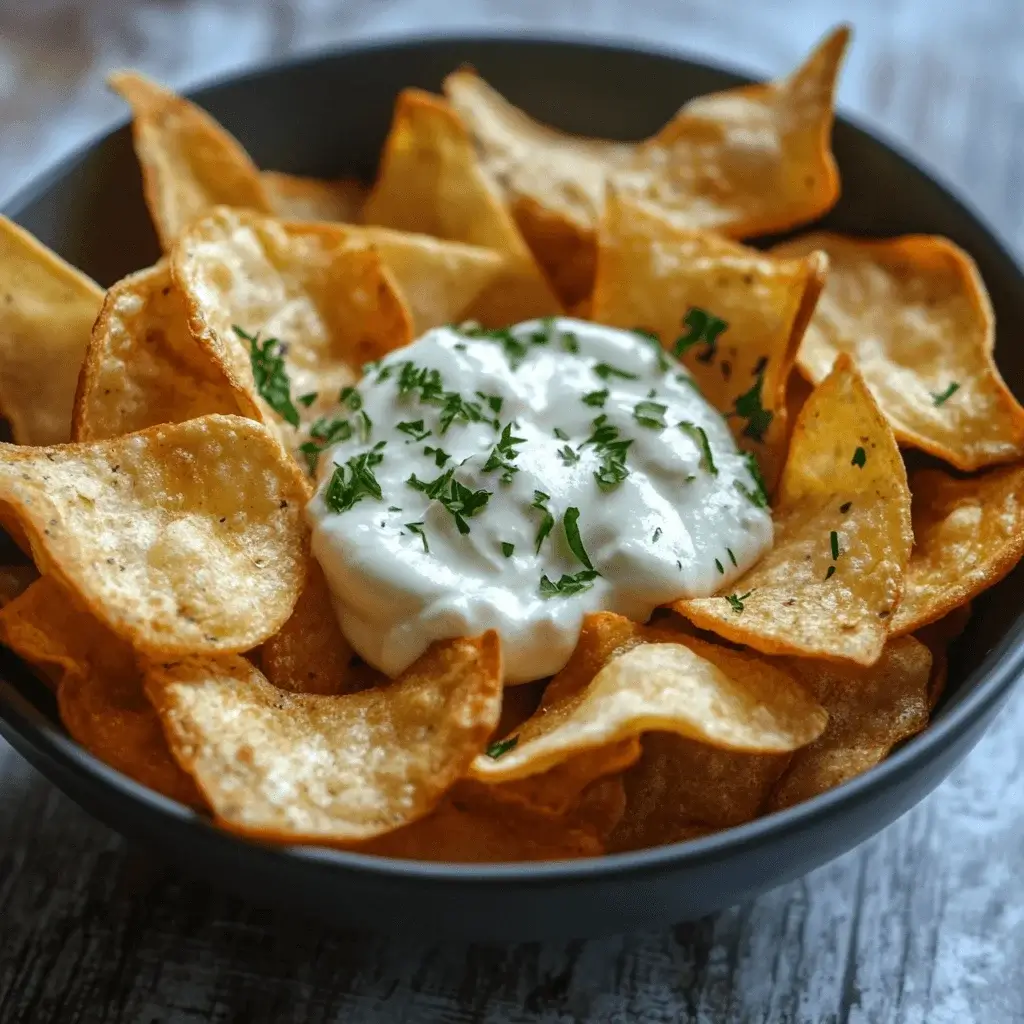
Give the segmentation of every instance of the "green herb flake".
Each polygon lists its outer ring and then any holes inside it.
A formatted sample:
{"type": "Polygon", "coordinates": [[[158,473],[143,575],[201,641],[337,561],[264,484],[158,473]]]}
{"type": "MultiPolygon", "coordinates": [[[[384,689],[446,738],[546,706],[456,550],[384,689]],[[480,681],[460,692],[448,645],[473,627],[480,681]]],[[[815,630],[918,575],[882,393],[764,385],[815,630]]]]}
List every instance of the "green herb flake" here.
{"type": "Polygon", "coordinates": [[[825,577],[825,581],[828,581],[834,574],[836,570],[836,565],[830,565],[827,570],[825,577]]]}
{"type": "Polygon", "coordinates": [[[726,549],[729,559],[734,567],[739,567],[734,553],[730,547],[726,549]]]}
{"type": "Polygon", "coordinates": [[[956,381],[952,381],[942,392],[936,393],[930,393],[934,404],[937,407],[942,405],[960,389],[961,385],[956,381]]]}
{"type": "Polygon", "coordinates": [[[852,501],[848,501],[840,505],[839,508],[840,513],[845,514],[849,512],[852,507],[852,501]]]}
{"type": "Polygon", "coordinates": [[[491,744],[485,751],[486,756],[496,760],[516,747],[519,739],[519,735],[515,735],[491,744]]]}
{"type": "Polygon", "coordinates": [[[298,397],[298,402],[305,407],[308,408],[318,399],[318,392],[311,392],[306,394],[305,394],[298,397]]]}
{"type": "Polygon", "coordinates": [[[343,404],[347,405],[352,411],[359,411],[362,407],[362,397],[354,387],[349,386],[341,389],[339,397],[339,401],[343,404]]]}
{"type": "Polygon", "coordinates": [[[538,554],[543,541],[551,532],[555,524],[554,518],[546,504],[550,499],[550,495],[535,489],[533,502],[530,507],[543,513],[541,521],[535,539],[535,549],[538,554]]]}
{"type": "Polygon", "coordinates": [[[856,466],[859,468],[864,468],[866,461],[866,450],[862,447],[858,446],[855,450],[850,464],[856,466]]]}
{"type": "Polygon", "coordinates": [[[462,325],[461,331],[468,337],[495,342],[501,346],[504,354],[512,369],[516,369],[526,357],[529,351],[528,345],[520,340],[507,328],[487,329],[474,325],[462,325]]]}
{"type": "Polygon", "coordinates": [[[756,455],[748,451],[742,456],[746,464],[754,485],[753,489],[747,487],[738,480],[735,487],[757,508],[768,508],[769,502],[766,484],[760,470],[756,455]]]}
{"type": "Polygon", "coordinates": [[[673,349],[676,356],[680,357],[696,345],[702,343],[707,345],[707,349],[697,358],[702,362],[711,362],[717,351],[718,337],[729,327],[727,322],[698,307],[690,307],[682,322],[689,330],[675,341],[673,349]]]}
{"type": "Polygon", "coordinates": [[[654,531],[652,537],[652,543],[656,543],[660,538],[663,532],[661,527],[657,527],[654,531]]]}
{"type": "Polygon", "coordinates": [[[718,476],[718,470],[715,464],[709,440],[703,428],[687,421],[683,421],[678,424],[679,429],[689,436],[697,446],[700,453],[700,458],[699,467],[713,476],[718,476]]]}
{"type": "Polygon", "coordinates": [[[568,332],[563,332],[560,339],[563,350],[574,355],[579,353],[580,347],[578,338],[574,333],[568,332]]]}
{"type": "Polygon", "coordinates": [[[622,440],[617,427],[606,423],[607,417],[603,414],[593,421],[594,432],[582,444],[592,444],[602,459],[601,466],[593,474],[600,488],[605,491],[613,490],[629,475],[626,466],[626,453],[633,442],[632,439],[622,440]]]}
{"type": "Polygon", "coordinates": [[[434,456],[435,465],[441,469],[451,457],[447,452],[437,447],[425,446],[423,450],[424,454],[434,456]]]}
{"type": "Polygon", "coordinates": [[[553,433],[556,438],[560,440],[566,441],[569,439],[569,435],[565,431],[558,427],[554,427],[553,433]]]}
{"type": "Polygon", "coordinates": [[[344,465],[337,465],[324,494],[324,502],[329,511],[339,513],[347,511],[364,498],[382,499],[381,488],[372,470],[383,461],[383,455],[378,448],[350,458],[344,465]]]}
{"type": "Polygon", "coordinates": [[[586,393],[582,398],[583,403],[588,406],[593,407],[603,408],[609,396],[609,392],[607,389],[586,393]]]}
{"type": "Polygon", "coordinates": [[[513,555],[515,546],[513,543],[507,542],[502,542],[501,547],[502,553],[505,558],[509,558],[513,555]]]}
{"type": "Polygon", "coordinates": [[[539,588],[539,593],[542,598],[546,599],[571,596],[584,592],[592,588],[593,582],[599,575],[596,571],[584,569],[573,575],[563,574],[557,582],[552,582],[546,574],[541,577],[539,588]]]}
{"type": "Polygon", "coordinates": [[[496,415],[500,414],[503,404],[503,397],[489,394],[477,391],[476,396],[486,403],[488,406],[496,415]]]}
{"type": "Polygon", "coordinates": [[[432,434],[431,430],[425,428],[423,419],[414,421],[400,422],[396,425],[398,430],[409,435],[411,439],[408,443],[421,441],[432,434]]]}
{"type": "Polygon", "coordinates": [[[731,594],[725,597],[734,612],[738,614],[743,613],[745,600],[751,596],[752,590],[742,595],[731,594]]]}
{"type": "Polygon", "coordinates": [[[427,537],[423,528],[424,522],[420,521],[418,522],[408,523],[404,524],[405,528],[414,534],[419,536],[422,542],[424,552],[429,553],[429,547],[427,537]]]}
{"type": "Polygon", "coordinates": [[[403,508],[396,506],[389,506],[388,509],[389,512],[401,512],[403,508]]]}
{"type": "Polygon", "coordinates": [[[748,420],[742,431],[743,436],[748,437],[757,442],[763,442],[764,436],[774,417],[773,413],[763,408],[762,401],[762,394],[764,375],[763,371],[757,377],[753,386],[746,392],[737,397],[734,404],[734,414],[739,417],[748,420]]]}
{"type": "Polygon", "coordinates": [[[602,380],[607,381],[613,378],[617,378],[627,380],[638,380],[638,375],[632,372],[626,371],[607,363],[599,362],[593,368],[594,373],[602,380]]]}
{"type": "Polygon", "coordinates": [[[717,569],[720,574],[724,574],[725,572],[724,566],[720,560],[716,558],[715,563],[717,569]]]}
{"type": "Polygon", "coordinates": [[[269,338],[261,343],[259,334],[250,335],[237,325],[232,325],[232,329],[239,338],[248,343],[250,350],[250,363],[257,392],[276,413],[292,426],[299,427],[299,414],[290,397],[290,383],[283,358],[285,347],[277,338],[269,338]]]}
{"type": "Polygon", "coordinates": [[[648,400],[644,400],[636,404],[633,411],[634,418],[638,424],[650,429],[661,429],[666,427],[665,414],[667,410],[666,405],[648,400]]]}
{"type": "Polygon", "coordinates": [[[579,462],[580,458],[578,453],[572,449],[570,445],[567,444],[557,451],[559,457],[566,466],[579,462]]]}
{"type": "Polygon", "coordinates": [[[830,546],[832,558],[834,560],[838,559],[840,552],[838,536],[837,531],[830,531],[830,546]]]}
{"type": "Polygon", "coordinates": [[[483,467],[484,472],[502,470],[501,482],[506,483],[511,483],[513,476],[519,469],[512,463],[519,453],[515,450],[515,446],[525,443],[525,438],[516,437],[512,435],[512,422],[505,426],[498,442],[492,450],[483,467]]]}
{"type": "Polygon", "coordinates": [[[359,426],[361,438],[364,443],[368,442],[371,435],[373,425],[372,421],[365,410],[361,410],[356,417],[359,426]]]}
{"type": "Polygon", "coordinates": [[[579,561],[589,570],[595,569],[584,547],[578,526],[578,522],[580,515],[580,510],[575,507],[568,507],[563,517],[563,526],[569,548],[579,561]]]}

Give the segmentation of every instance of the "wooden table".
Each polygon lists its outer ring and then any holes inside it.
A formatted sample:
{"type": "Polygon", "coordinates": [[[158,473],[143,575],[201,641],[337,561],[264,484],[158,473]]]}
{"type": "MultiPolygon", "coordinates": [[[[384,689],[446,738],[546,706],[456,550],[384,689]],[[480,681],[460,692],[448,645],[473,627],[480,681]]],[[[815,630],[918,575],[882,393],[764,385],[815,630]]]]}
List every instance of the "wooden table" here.
{"type": "MultiPolygon", "coordinates": [[[[15,1023],[183,1022],[490,1021],[913,1022],[917,1024],[1009,1024],[1024,1019],[1024,692],[1020,690],[975,752],[933,796],[865,846],[800,880],[723,914],[664,932],[585,942],[509,946],[417,945],[403,938],[400,921],[387,938],[345,933],[244,906],[189,880],[90,820],[0,741],[0,1022],[15,1023]]],[[[211,0],[148,2],[42,0],[0,9],[0,196],[118,113],[100,84],[107,68],[133,64],[178,85],[292,51],[357,37],[459,28],[580,30],[656,42],[769,75],[789,68],[840,15],[856,24],[855,46],[842,81],[841,106],[904,144],[975,204],[1019,253],[1024,242],[1024,11],[1017,0],[964,4],[951,0],[863,0],[853,3],[696,0],[446,0],[211,0]]]]}

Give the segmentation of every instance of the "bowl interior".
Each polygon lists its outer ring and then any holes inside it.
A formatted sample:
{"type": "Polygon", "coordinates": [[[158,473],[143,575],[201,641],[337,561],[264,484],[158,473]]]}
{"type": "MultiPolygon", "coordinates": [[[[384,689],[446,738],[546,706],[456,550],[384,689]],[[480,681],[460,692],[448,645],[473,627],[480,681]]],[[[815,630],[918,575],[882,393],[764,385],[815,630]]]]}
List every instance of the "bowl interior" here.
{"type": "MultiPolygon", "coordinates": [[[[238,137],[261,167],[320,176],[355,175],[371,180],[398,90],[410,84],[437,91],[446,72],[469,62],[500,91],[537,118],[572,132],[631,140],[654,132],[689,97],[743,83],[742,77],[666,55],[613,46],[547,40],[462,38],[369,46],[260,71],[198,91],[194,96],[238,137]]],[[[1024,321],[1024,280],[1014,263],[976,216],[902,155],[841,118],[834,132],[834,149],[842,172],[843,198],[822,225],[855,234],[890,236],[908,232],[938,233],[950,237],[974,256],[990,291],[998,322],[997,358],[1004,377],[1020,398],[1024,393],[1024,347],[1016,343],[1016,325],[1024,321]]],[[[128,128],[123,126],[43,176],[12,202],[6,211],[62,256],[104,285],[157,259],[159,250],[143,204],[139,176],[128,128]]],[[[936,718],[949,716],[1005,653],[1021,643],[1024,571],[1018,570],[978,600],[967,631],[951,652],[948,689],[936,718]]],[[[10,653],[0,652],[0,673],[51,721],[57,721],[52,698],[10,653]]]]}

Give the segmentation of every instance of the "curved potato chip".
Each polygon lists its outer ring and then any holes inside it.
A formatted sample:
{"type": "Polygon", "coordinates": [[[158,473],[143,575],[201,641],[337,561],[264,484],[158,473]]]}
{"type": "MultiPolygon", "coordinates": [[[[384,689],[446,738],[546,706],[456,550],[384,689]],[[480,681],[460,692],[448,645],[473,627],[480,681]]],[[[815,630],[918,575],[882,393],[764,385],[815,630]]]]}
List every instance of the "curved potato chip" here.
{"type": "Polygon", "coordinates": [[[14,440],[21,445],[42,445],[66,442],[70,437],[72,409],[80,370],[89,342],[90,331],[103,301],[103,291],[84,275],[72,268],[20,227],[0,215],[0,359],[0,414],[9,421],[14,440]]]}
{"type": "Polygon", "coordinates": [[[914,633],[914,638],[927,646],[932,656],[932,664],[928,687],[928,701],[929,711],[934,710],[944,691],[948,680],[948,648],[961,634],[966,627],[971,615],[971,604],[967,603],[954,609],[943,618],[927,625],[914,633]]]}
{"type": "Polygon", "coordinates": [[[445,93],[474,138],[483,168],[500,187],[524,236],[568,306],[588,295],[594,272],[594,232],[603,207],[606,183],[611,179],[639,198],[655,200],[669,208],[682,226],[714,230],[734,238],[784,229],[817,216],[834,203],[839,191],[838,173],[830,152],[833,92],[850,31],[842,27],[824,40],[801,68],[778,82],[743,87],[691,100],[661,131],[644,143],[625,143],[572,136],[540,124],[510,104],[471,70],[459,71],[445,79],[445,93]]]}
{"type": "Polygon", "coordinates": [[[270,202],[270,207],[275,215],[283,219],[357,223],[360,218],[360,211],[368,190],[362,183],[353,179],[324,180],[266,171],[261,174],[262,183],[270,202]]]}
{"type": "Polygon", "coordinates": [[[484,755],[473,761],[472,776],[482,781],[505,782],[543,772],[577,755],[651,731],[670,731],[714,746],[735,751],[776,753],[790,751],[816,738],[825,727],[825,714],[787,674],[762,658],[743,652],[735,652],[672,632],[651,630],[641,633],[641,643],[615,657],[581,688],[571,692],[569,686],[556,686],[556,696],[543,702],[540,711],[520,727],[516,743],[496,757],[484,755]]]}
{"type": "Polygon", "coordinates": [[[677,227],[657,208],[628,200],[610,190],[599,232],[597,271],[590,318],[596,322],[627,329],[641,327],[657,334],[665,348],[678,353],[707,399],[719,410],[734,413],[729,422],[740,446],[757,454],[768,484],[773,484],[784,457],[787,437],[787,387],[797,350],[824,282],[828,262],[820,252],[801,259],[781,260],[709,233],[677,227]],[[716,317],[726,325],[720,334],[705,335],[691,319],[696,313],[716,317]]]}
{"type": "Polygon", "coordinates": [[[786,658],[786,665],[829,712],[828,728],[816,741],[793,755],[792,761],[770,797],[767,809],[776,810],[796,804],[837,786],[862,773],[884,759],[896,744],[922,730],[928,723],[927,695],[932,658],[926,646],[909,636],[889,642],[876,664],[867,668],[845,666],[799,658],[786,658]]]}
{"type": "Polygon", "coordinates": [[[7,605],[19,597],[34,582],[40,578],[37,570],[31,565],[0,566],[0,607],[7,605]]]}
{"type": "Polygon", "coordinates": [[[777,781],[790,762],[791,754],[754,754],[720,750],[670,733],[652,732],[642,737],[643,753],[637,764],[625,774],[626,811],[610,842],[611,850],[618,851],[646,848],[695,838],[719,829],[736,826],[757,817],[777,781]]]}
{"type": "Polygon", "coordinates": [[[188,329],[187,311],[180,291],[174,286],[167,263],[163,262],[118,281],[108,292],[95,325],[79,379],[72,421],[72,440],[100,440],[133,432],[158,424],[181,422],[208,414],[236,414],[242,411],[235,393],[221,369],[195,341],[188,329]]]}
{"type": "Polygon", "coordinates": [[[72,595],[51,577],[42,577],[0,612],[0,640],[36,668],[58,692],[58,706],[62,721],[73,739],[110,766],[162,794],[194,807],[204,804],[190,777],[172,759],[157,715],[143,693],[141,677],[132,649],[76,603],[72,595]]]}
{"type": "Polygon", "coordinates": [[[141,168],[146,202],[164,252],[168,252],[183,229],[214,206],[225,205],[271,212],[271,204],[259,173],[246,151],[214,118],[194,104],[136,72],[126,71],[110,74],[108,83],[133,109],[132,131],[135,150],[141,168]]]}
{"type": "Polygon", "coordinates": [[[350,668],[354,652],[342,633],[334,610],[332,596],[320,565],[311,558],[307,571],[306,582],[291,616],[277,632],[265,642],[261,650],[261,667],[268,680],[280,689],[301,693],[329,695],[350,692],[363,687],[356,686],[350,668]]]}
{"type": "Polygon", "coordinates": [[[479,752],[499,718],[501,689],[501,653],[497,635],[491,632],[476,640],[462,639],[435,644],[401,677],[385,686],[357,693],[333,696],[291,694],[273,687],[245,658],[189,659],[147,668],[145,689],[161,717],[174,756],[196,781],[222,825],[237,831],[283,841],[348,842],[367,839],[411,823],[429,813],[479,752]]]}
{"type": "Polygon", "coordinates": [[[27,533],[37,567],[73,592],[87,610],[139,650],[154,653],[246,651],[274,633],[288,617],[304,582],[309,547],[302,515],[307,486],[300,472],[261,425],[239,417],[211,416],[105,441],[33,449],[0,444],[0,502],[27,533]]]}
{"type": "Polygon", "coordinates": [[[358,379],[363,365],[412,340],[411,318],[392,278],[373,249],[345,245],[334,232],[285,223],[245,211],[219,208],[184,231],[172,255],[172,274],[187,299],[192,333],[215,361],[224,366],[234,384],[248,395],[254,416],[282,431],[285,439],[295,439],[290,429],[311,423],[326,413],[336,413],[338,392],[358,379]],[[269,374],[262,389],[257,385],[254,366],[263,370],[274,357],[283,357],[284,382],[269,374]],[[269,342],[275,342],[264,357],[260,354],[269,342]],[[297,399],[312,395],[308,404],[297,399]]]}
{"type": "Polygon", "coordinates": [[[912,516],[915,543],[907,572],[904,596],[890,626],[892,635],[903,635],[941,618],[1004,578],[1024,556],[1024,465],[1007,467],[959,480],[939,470],[920,470],[911,476],[912,516]]]}
{"type": "Polygon", "coordinates": [[[900,601],[911,548],[910,498],[904,465],[891,431],[847,356],[843,356],[806,402],[795,427],[774,510],[775,544],[759,563],[732,584],[732,594],[673,602],[671,607],[698,626],[765,653],[845,660],[869,666],[881,656],[890,621],[900,601]]]}
{"type": "Polygon", "coordinates": [[[772,252],[795,257],[815,248],[829,253],[830,275],[797,357],[802,372],[815,383],[826,377],[839,353],[851,355],[899,441],[929,452],[966,471],[1024,456],[1024,411],[1004,383],[993,360],[994,318],[988,296],[973,259],[947,239],[931,236],[910,236],[879,242],[816,232],[776,247],[772,252]]]}
{"type": "Polygon", "coordinates": [[[489,326],[499,326],[560,312],[560,304],[536,264],[513,219],[478,163],[473,143],[462,121],[442,99],[416,89],[405,89],[397,99],[391,129],[386,140],[377,180],[362,210],[365,222],[493,249],[504,257],[504,274],[481,298],[470,315],[489,326]]]}

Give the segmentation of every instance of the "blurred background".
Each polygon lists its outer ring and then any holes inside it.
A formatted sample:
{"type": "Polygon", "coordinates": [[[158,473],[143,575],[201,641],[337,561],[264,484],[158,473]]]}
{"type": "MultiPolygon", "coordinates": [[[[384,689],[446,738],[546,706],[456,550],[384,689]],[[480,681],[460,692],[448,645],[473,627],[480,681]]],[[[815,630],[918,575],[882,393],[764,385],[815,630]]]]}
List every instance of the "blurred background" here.
{"type": "MultiPolygon", "coordinates": [[[[792,68],[827,29],[843,19],[855,25],[854,40],[841,81],[839,106],[902,143],[954,185],[961,185],[1010,238],[1019,230],[1024,204],[1007,204],[1011,168],[1023,162],[1010,153],[993,160],[992,146],[1024,146],[1024,13],[1020,0],[989,0],[977,5],[953,0],[784,0],[774,3],[755,0],[120,0],[0,0],[0,201],[91,133],[126,116],[103,84],[107,71],[128,65],[181,88],[242,68],[352,41],[400,35],[498,29],[510,32],[551,31],[604,35],[687,52],[766,77],[792,68]],[[1007,206],[1015,212],[1006,224],[1007,206]]],[[[354,95],[337,102],[359,102],[354,95]]]]}

